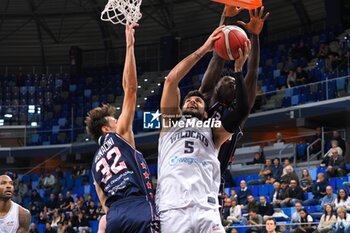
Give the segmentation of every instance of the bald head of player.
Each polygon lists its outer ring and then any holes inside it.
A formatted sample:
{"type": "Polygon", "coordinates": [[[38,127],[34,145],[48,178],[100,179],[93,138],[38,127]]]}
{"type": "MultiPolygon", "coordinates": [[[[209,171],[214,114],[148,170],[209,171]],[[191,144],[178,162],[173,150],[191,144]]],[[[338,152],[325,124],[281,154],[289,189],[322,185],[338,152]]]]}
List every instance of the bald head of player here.
{"type": "Polygon", "coordinates": [[[206,104],[204,100],[204,96],[199,91],[195,90],[196,91],[191,91],[186,95],[184,99],[184,103],[182,109],[182,114],[184,115],[188,115],[192,117],[196,117],[200,120],[204,120],[208,118],[208,115],[206,111],[206,104]]]}
{"type": "Polygon", "coordinates": [[[214,92],[212,96],[212,98],[215,98],[214,102],[215,101],[219,101],[219,102],[224,104],[229,105],[232,103],[235,98],[236,82],[235,78],[230,76],[226,76],[222,77],[215,87],[214,92]]]}
{"type": "Polygon", "coordinates": [[[0,200],[2,201],[6,201],[10,200],[14,191],[14,187],[12,179],[9,176],[5,175],[1,175],[0,178],[0,200]]]}
{"type": "Polygon", "coordinates": [[[117,119],[114,118],[116,111],[115,107],[114,107],[110,105],[104,105],[101,107],[97,107],[89,111],[85,120],[87,133],[91,135],[94,141],[97,142],[100,137],[101,136],[111,132],[116,132],[117,126],[117,119]]]}

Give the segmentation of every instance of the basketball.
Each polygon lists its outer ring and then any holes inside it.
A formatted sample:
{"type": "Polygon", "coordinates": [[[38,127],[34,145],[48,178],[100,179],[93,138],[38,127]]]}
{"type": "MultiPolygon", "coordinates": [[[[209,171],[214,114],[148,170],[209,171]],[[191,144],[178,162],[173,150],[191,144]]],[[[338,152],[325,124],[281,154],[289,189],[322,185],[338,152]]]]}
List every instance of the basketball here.
{"type": "Polygon", "coordinates": [[[219,33],[219,37],[220,38],[215,41],[214,46],[215,51],[219,56],[225,60],[234,60],[238,58],[239,54],[238,49],[241,48],[243,52],[244,44],[247,40],[248,42],[248,38],[244,30],[237,26],[229,25],[231,26],[226,26],[223,28],[221,33],[219,33]]]}

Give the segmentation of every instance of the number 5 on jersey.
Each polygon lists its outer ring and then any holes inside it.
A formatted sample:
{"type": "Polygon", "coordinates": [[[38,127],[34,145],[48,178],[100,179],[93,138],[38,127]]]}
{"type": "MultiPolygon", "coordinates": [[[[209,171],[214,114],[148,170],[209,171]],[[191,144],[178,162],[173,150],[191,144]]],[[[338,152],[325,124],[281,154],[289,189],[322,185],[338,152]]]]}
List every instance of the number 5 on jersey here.
{"type": "Polygon", "coordinates": [[[98,172],[101,170],[101,172],[104,177],[101,181],[106,184],[108,180],[112,177],[113,174],[117,174],[122,170],[127,168],[127,167],[124,161],[118,162],[121,156],[121,152],[119,151],[118,147],[114,147],[108,151],[106,157],[107,158],[103,157],[96,163],[96,172],[98,172]],[[112,158],[113,160],[112,166],[109,166],[108,160],[109,162],[112,158]],[[102,171],[101,168],[101,166],[102,167],[102,171]]]}

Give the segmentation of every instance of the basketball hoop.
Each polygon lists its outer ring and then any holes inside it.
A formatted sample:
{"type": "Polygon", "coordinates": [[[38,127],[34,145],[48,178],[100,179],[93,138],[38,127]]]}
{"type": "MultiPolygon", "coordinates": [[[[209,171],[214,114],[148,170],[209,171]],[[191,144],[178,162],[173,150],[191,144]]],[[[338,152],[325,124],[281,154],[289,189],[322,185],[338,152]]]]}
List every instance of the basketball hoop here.
{"type": "Polygon", "coordinates": [[[109,21],[113,23],[113,24],[117,24],[119,23],[125,25],[129,23],[133,24],[138,22],[141,19],[142,15],[140,11],[140,6],[142,2],[142,0],[109,0],[101,14],[101,20],[105,21],[109,21]]]}
{"type": "Polygon", "coordinates": [[[235,6],[250,10],[258,8],[262,6],[262,0],[211,0],[213,1],[225,4],[226,5],[235,6]]]}

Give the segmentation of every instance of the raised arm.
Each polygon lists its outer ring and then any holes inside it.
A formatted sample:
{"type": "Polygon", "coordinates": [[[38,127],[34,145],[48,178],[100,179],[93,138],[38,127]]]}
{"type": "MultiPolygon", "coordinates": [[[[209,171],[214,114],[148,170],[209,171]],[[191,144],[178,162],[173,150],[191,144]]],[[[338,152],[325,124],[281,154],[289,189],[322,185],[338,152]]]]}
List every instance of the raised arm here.
{"type": "Polygon", "coordinates": [[[244,54],[240,48],[238,53],[240,54],[239,58],[235,61],[235,71],[240,72],[235,76],[236,82],[236,104],[235,108],[227,111],[221,118],[222,126],[221,128],[214,128],[213,131],[214,137],[214,141],[216,148],[220,148],[221,145],[234,133],[237,128],[247,116],[249,113],[249,108],[246,85],[243,79],[243,76],[241,72],[243,66],[249,55],[250,51],[250,46],[248,42],[248,45],[244,47],[244,54]]]}
{"type": "Polygon", "coordinates": [[[30,212],[26,209],[20,206],[19,209],[19,227],[16,233],[29,233],[29,231],[31,220],[31,216],[30,212]]]}
{"type": "MultiPolygon", "coordinates": [[[[263,27],[265,21],[269,16],[269,12],[263,17],[264,7],[263,5],[260,10],[257,9],[249,11],[250,19],[249,23],[245,23],[241,21],[237,21],[237,23],[245,27],[245,28],[251,35],[251,49],[252,47],[251,53],[248,59],[248,69],[247,73],[245,77],[245,82],[247,87],[248,95],[248,100],[250,111],[253,107],[255,102],[257,85],[258,74],[260,55],[260,51],[259,36],[263,27]]],[[[247,118],[240,124],[242,129],[247,118]]]]}
{"type": "MultiPolygon", "coordinates": [[[[204,94],[205,93],[212,93],[216,84],[219,80],[221,76],[221,72],[224,66],[225,62],[226,61],[219,56],[215,53],[217,52],[213,51],[213,55],[211,59],[204,75],[203,80],[199,89],[200,92],[204,94]]],[[[226,25],[228,22],[230,17],[232,17],[238,14],[238,13],[243,9],[238,7],[225,5],[225,7],[221,16],[220,23],[219,25],[226,25]]]]}
{"type": "Polygon", "coordinates": [[[126,44],[126,53],[124,69],[123,74],[123,82],[122,82],[124,93],[123,105],[121,114],[118,120],[117,128],[116,132],[120,135],[129,143],[133,146],[135,146],[134,138],[132,130],[132,127],[135,111],[137,96],[137,79],[136,64],[134,52],[134,28],[138,24],[132,24],[134,25],[127,24],[125,28],[126,44]]]}
{"type": "MultiPolygon", "coordinates": [[[[208,52],[212,51],[214,42],[218,38],[217,34],[221,31],[224,26],[219,26],[209,37],[205,43],[197,50],[193,53],[185,58],[172,69],[168,75],[165,80],[161,101],[161,111],[164,119],[169,118],[168,116],[173,116],[180,113],[180,91],[178,86],[180,82],[195,64],[208,52]]],[[[163,126],[161,133],[161,136],[165,129],[163,126]]]]}

